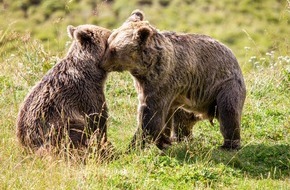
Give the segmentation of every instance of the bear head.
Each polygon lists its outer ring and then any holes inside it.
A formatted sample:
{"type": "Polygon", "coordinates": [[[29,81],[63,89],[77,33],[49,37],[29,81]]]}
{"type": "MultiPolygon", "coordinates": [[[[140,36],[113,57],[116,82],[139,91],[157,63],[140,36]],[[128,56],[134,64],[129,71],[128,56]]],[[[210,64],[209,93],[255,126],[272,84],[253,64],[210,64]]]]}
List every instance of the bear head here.
{"type": "Polygon", "coordinates": [[[143,75],[150,71],[152,67],[157,64],[161,61],[162,57],[166,57],[166,52],[169,46],[171,45],[165,37],[157,31],[154,27],[150,25],[148,21],[144,21],[144,15],[140,10],[135,10],[122,26],[117,29],[113,31],[108,40],[108,47],[105,54],[105,61],[101,65],[102,68],[108,71],[128,71],[135,75],[143,75]]]}
{"type": "Polygon", "coordinates": [[[85,24],[87,25],[80,25],[75,27],[71,25],[68,26],[67,29],[68,36],[73,40],[69,52],[68,50],[68,54],[71,54],[73,57],[88,58],[92,59],[97,58],[98,62],[102,58],[106,49],[107,45],[107,40],[111,33],[111,31],[105,28],[93,25],[85,24]]]}

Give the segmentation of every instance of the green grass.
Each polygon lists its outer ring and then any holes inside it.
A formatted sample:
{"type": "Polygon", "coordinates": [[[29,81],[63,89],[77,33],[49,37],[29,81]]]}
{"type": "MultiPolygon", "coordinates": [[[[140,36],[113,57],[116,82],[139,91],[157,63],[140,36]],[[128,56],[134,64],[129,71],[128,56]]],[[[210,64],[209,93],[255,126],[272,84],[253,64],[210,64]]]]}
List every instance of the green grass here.
{"type": "Polygon", "coordinates": [[[163,8],[157,0],[151,5],[137,6],[139,1],[133,1],[127,4],[120,0],[109,5],[99,0],[97,8],[91,5],[96,1],[65,1],[54,8],[54,1],[29,6],[27,19],[24,23],[24,13],[20,9],[20,1],[7,2],[1,0],[0,31],[0,127],[0,189],[243,189],[270,189],[290,189],[290,95],[289,8],[286,1],[226,1],[184,1],[174,0],[163,8]],[[161,153],[153,144],[144,150],[125,154],[120,154],[125,151],[134,133],[136,126],[137,97],[130,73],[111,73],[106,84],[106,93],[110,114],[108,137],[115,147],[119,158],[115,160],[99,162],[99,158],[92,154],[85,163],[76,156],[68,158],[68,155],[39,157],[26,152],[18,144],[15,133],[15,124],[19,106],[33,85],[65,54],[67,37],[65,28],[69,24],[95,23],[112,29],[119,26],[130,12],[136,8],[141,8],[152,23],[161,29],[209,34],[229,46],[237,56],[244,73],[247,89],[247,94],[242,121],[242,150],[230,152],[219,150],[222,140],[217,121],[212,127],[208,121],[198,123],[193,130],[194,136],[192,140],[173,145],[166,153],[161,153]],[[97,18],[86,14],[95,8],[98,12],[97,18]],[[3,2],[10,6],[4,10],[3,2]],[[188,5],[181,2],[195,2],[188,5]]]}

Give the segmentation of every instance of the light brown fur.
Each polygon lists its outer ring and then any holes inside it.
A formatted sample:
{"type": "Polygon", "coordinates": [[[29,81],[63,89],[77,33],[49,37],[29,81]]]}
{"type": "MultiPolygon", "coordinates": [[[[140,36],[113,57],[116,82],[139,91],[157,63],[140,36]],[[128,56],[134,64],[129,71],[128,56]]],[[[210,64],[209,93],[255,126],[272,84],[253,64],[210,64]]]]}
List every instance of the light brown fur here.
{"type": "Polygon", "coordinates": [[[62,143],[70,146],[77,147],[87,146],[91,137],[95,135],[99,140],[106,141],[107,139],[106,133],[107,129],[106,123],[108,114],[103,87],[108,73],[99,68],[100,61],[105,51],[108,37],[112,33],[104,28],[92,25],[81,25],[77,27],[68,26],[68,35],[72,40],[72,44],[66,56],[53,67],[46,74],[33,88],[24,101],[20,109],[17,121],[17,136],[21,144],[25,147],[35,151],[57,147],[62,143]]]}
{"type": "MultiPolygon", "coordinates": [[[[231,50],[219,42],[208,36],[196,34],[180,34],[166,31],[160,32],[146,21],[143,21],[144,15],[136,19],[141,12],[135,11],[131,16],[133,21],[129,18],[122,26],[114,31],[110,36],[108,40],[109,46],[105,54],[106,61],[101,66],[108,71],[129,71],[134,77],[139,99],[138,117],[139,129],[142,133],[143,145],[147,136],[151,136],[158,147],[163,149],[170,145],[170,132],[173,123],[175,127],[174,131],[178,133],[179,138],[190,135],[191,125],[202,119],[210,119],[217,118],[220,124],[220,128],[224,138],[224,143],[222,147],[228,149],[236,149],[240,147],[240,123],[243,106],[246,94],[245,86],[241,70],[237,61],[231,50]]],[[[131,144],[135,145],[138,134],[137,132],[131,144]]]]}

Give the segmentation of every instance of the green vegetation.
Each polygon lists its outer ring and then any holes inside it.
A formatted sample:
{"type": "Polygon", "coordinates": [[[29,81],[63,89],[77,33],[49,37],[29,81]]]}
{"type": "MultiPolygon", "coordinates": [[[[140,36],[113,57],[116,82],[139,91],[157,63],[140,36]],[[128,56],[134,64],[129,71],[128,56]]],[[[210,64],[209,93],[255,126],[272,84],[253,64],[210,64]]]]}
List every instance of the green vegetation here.
{"type": "MultiPolygon", "coordinates": [[[[290,2],[285,0],[245,0],[235,1],[223,0],[218,1],[184,0],[135,0],[131,1],[117,0],[106,1],[94,0],[68,0],[64,1],[48,0],[18,0],[12,1],[0,0],[0,62],[1,66],[0,75],[0,189],[199,189],[290,189],[290,51],[289,47],[290,21],[290,2]],[[15,133],[15,123],[19,106],[31,88],[66,52],[68,38],[65,30],[68,24],[76,25],[90,23],[113,29],[120,25],[135,8],[142,9],[151,23],[161,30],[201,33],[212,36],[230,47],[236,55],[244,72],[248,92],[242,120],[243,149],[229,153],[218,148],[222,141],[217,122],[212,127],[208,121],[198,123],[194,128],[194,139],[172,146],[165,154],[161,154],[155,146],[128,154],[121,154],[118,159],[108,162],[100,162],[99,158],[92,156],[84,163],[79,159],[67,158],[63,155],[56,157],[49,156],[41,158],[27,153],[18,145],[15,133]]],[[[119,152],[124,152],[135,130],[137,99],[132,80],[128,73],[111,73],[106,86],[106,93],[110,111],[109,138],[119,152]]]]}

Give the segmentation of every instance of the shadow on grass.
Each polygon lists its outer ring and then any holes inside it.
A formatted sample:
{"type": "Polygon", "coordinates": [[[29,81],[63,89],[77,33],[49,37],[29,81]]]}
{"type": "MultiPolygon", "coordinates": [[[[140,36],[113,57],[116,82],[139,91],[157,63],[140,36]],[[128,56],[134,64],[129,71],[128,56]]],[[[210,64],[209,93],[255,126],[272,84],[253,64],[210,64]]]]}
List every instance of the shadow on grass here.
{"type": "Polygon", "coordinates": [[[221,163],[232,168],[240,170],[242,174],[248,175],[252,177],[261,178],[282,179],[290,176],[290,145],[272,145],[258,144],[256,145],[248,145],[243,147],[238,151],[228,151],[222,150],[218,148],[208,148],[204,147],[200,148],[193,147],[193,145],[183,145],[178,147],[171,150],[170,155],[171,157],[175,157],[179,162],[184,162],[190,164],[198,161],[207,162],[211,162],[215,164],[219,164],[221,163]]]}

